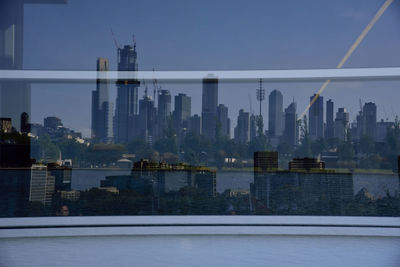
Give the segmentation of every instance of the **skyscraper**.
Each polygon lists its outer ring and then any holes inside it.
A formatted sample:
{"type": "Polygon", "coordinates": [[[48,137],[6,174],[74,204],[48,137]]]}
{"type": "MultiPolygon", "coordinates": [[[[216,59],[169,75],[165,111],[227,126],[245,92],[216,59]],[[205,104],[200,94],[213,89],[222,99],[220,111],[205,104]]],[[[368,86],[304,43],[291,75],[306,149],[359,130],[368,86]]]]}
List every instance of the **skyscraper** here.
{"type": "Polygon", "coordinates": [[[377,108],[375,104],[376,103],[369,102],[364,104],[362,115],[363,113],[364,130],[363,135],[366,135],[375,141],[376,140],[377,122],[377,108]]]}
{"type": "Polygon", "coordinates": [[[154,102],[151,98],[150,96],[145,95],[139,102],[139,114],[138,118],[139,118],[136,123],[135,128],[139,130],[137,134],[136,133],[137,136],[142,138],[147,142],[151,144],[152,144],[153,139],[156,132],[156,110],[154,106],[154,102]]]}
{"type": "Polygon", "coordinates": [[[189,127],[188,125],[189,132],[194,133],[192,134],[200,135],[201,133],[201,117],[199,115],[195,114],[194,116],[190,117],[189,122],[189,127]]]}
{"type": "MultiPolygon", "coordinates": [[[[323,110],[323,104],[324,104],[322,95],[321,97],[320,95],[315,102],[311,106],[309,110],[309,132],[310,138],[314,140],[325,135],[323,131],[324,129],[323,110]]],[[[315,96],[315,93],[314,95],[310,97],[310,103],[312,100],[315,96]]]]}
{"type": "Polygon", "coordinates": [[[334,136],[334,104],[332,100],[330,98],[327,102],[326,100],[326,126],[325,137],[328,138],[333,138],[334,136]]]}
{"type": "MultiPolygon", "coordinates": [[[[115,138],[118,143],[128,142],[133,133],[130,130],[135,128],[135,124],[131,127],[129,126],[135,123],[134,115],[138,115],[138,89],[140,82],[135,79],[127,80],[119,79],[117,83],[116,115],[115,113],[117,124],[115,138]]],[[[138,70],[137,59],[136,45],[132,46],[130,45],[125,45],[124,48],[118,48],[118,71],[132,71],[134,72],[138,70]]]]}
{"type": "Polygon", "coordinates": [[[349,114],[346,110],[345,108],[339,108],[337,114],[336,112],[336,116],[334,124],[334,137],[337,138],[342,141],[346,140],[348,129],[349,131],[349,114]]]}
{"type": "Polygon", "coordinates": [[[278,143],[279,137],[282,136],[284,123],[283,120],[283,97],[280,91],[276,90],[274,90],[270,93],[269,98],[269,113],[268,128],[269,136],[272,144],[276,146],[278,143]]]}
{"type": "Polygon", "coordinates": [[[158,134],[161,138],[164,134],[164,131],[167,127],[168,120],[170,119],[171,113],[171,96],[169,91],[167,90],[161,90],[158,95],[158,122],[158,134]]]}
{"type": "MultiPolygon", "coordinates": [[[[92,92],[92,129],[91,136],[94,140],[107,143],[112,141],[113,135],[112,103],[109,100],[109,82],[105,79],[97,79],[96,84],[96,90],[92,92]]],[[[105,72],[109,70],[109,66],[108,59],[102,58],[97,59],[97,72],[105,72]]]]}
{"type": "MultiPolygon", "coordinates": [[[[24,4],[50,4],[65,3],[67,0],[49,0],[45,1],[41,0],[22,1],[10,0],[2,0],[0,3],[0,69],[11,69],[16,70],[24,68],[23,67],[24,33],[24,4]]],[[[16,130],[20,130],[20,122],[21,114],[24,112],[29,115],[31,111],[31,88],[29,83],[20,80],[18,81],[0,81],[0,117],[10,117],[16,130]]]]}
{"type": "Polygon", "coordinates": [[[241,143],[244,144],[248,142],[249,142],[250,136],[250,116],[249,112],[244,112],[243,108],[239,111],[239,115],[237,118],[237,125],[235,129],[234,138],[237,143],[241,143]]]}
{"type": "Polygon", "coordinates": [[[23,133],[29,133],[30,131],[29,115],[25,112],[24,112],[21,114],[21,118],[20,123],[21,121],[20,131],[23,133]]]}
{"type": "Polygon", "coordinates": [[[203,80],[202,103],[202,134],[211,140],[215,139],[216,129],[217,116],[218,94],[218,78],[208,77],[203,80]]]}
{"type": "Polygon", "coordinates": [[[297,106],[295,102],[292,102],[285,110],[285,125],[283,137],[284,141],[285,142],[292,147],[293,147],[297,146],[298,142],[298,131],[297,118],[297,114],[296,112],[297,106]]]}
{"type": "Polygon", "coordinates": [[[230,137],[230,120],[228,117],[228,107],[222,104],[219,104],[217,108],[217,116],[220,129],[220,132],[221,136],[230,137]]]}
{"type": "Polygon", "coordinates": [[[181,93],[176,96],[175,97],[175,106],[173,114],[173,122],[176,133],[178,138],[178,143],[181,138],[183,133],[183,129],[187,128],[188,126],[188,119],[190,118],[191,114],[191,97],[181,93]]]}

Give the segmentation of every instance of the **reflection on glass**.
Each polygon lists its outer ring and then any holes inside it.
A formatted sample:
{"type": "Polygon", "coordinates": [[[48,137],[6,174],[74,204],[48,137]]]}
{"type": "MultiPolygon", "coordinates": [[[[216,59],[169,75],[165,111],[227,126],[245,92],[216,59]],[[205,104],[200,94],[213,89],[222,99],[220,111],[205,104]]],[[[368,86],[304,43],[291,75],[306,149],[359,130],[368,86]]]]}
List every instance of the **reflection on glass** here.
{"type": "MultiPolygon", "coordinates": [[[[50,14],[55,24],[62,22],[62,18],[81,21],[76,4],[61,0],[35,1],[0,0],[0,71],[23,71],[26,56],[28,66],[37,69],[52,69],[60,63],[62,69],[69,69],[67,62],[77,69],[87,69],[96,66],[96,81],[85,85],[69,80],[54,80],[56,84],[49,84],[8,77],[0,80],[0,217],[28,216],[196,214],[331,215],[400,216],[399,182],[400,124],[397,116],[396,97],[383,99],[377,88],[387,90],[396,96],[399,81],[337,81],[271,82],[259,77],[253,81],[228,82],[209,70],[194,83],[178,81],[163,83],[156,79],[139,80],[139,62],[142,70],[148,70],[159,64],[166,70],[220,69],[237,70],[238,76],[252,69],[282,69],[320,67],[342,68],[345,63],[355,67],[396,65],[398,61],[397,47],[378,46],[363,54],[378,54],[383,58],[359,59],[353,55],[365,37],[383,14],[387,15],[385,35],[378,29],[379,40],[400,41],[395,34],[389,34],[396,19],[390,11],[390,1],[386,1],[377,14],[375,5],[366,2],[364,12],[375,14],[370,25],[371,16],[362,16],[362,25],[369,25],[354,42],[354,33],[359,34],[359,23],[343,22],[349,19],[347,8],[360,6],[338,4],[332,14],[321,12],[331,8],[310,8],[325,26],[327,30],[321,31],[319,24],[303,15],[283,16],[278,12],[269,15],[287,28],[283,38],[279,29],[268,30],[270,25],[256,20],[259,16],[246,16],[250,27],[231,27],[242,14],[241,9],[228,11],[218,5],[210,11],[207,5],[196,3],[196,14],[224,11],[227,27],[224,23],[212,25],[188,11],[178,15],[186,18],[190,32],[178,34],[171,19],[161,19],[163,26],[149,19],[145,3],[110,6],[108,10],[101,1],[89,7],[117,14],[132,8],[136,10],[134,18],[142,34],[137,46],[135,38],[122,46],[112,32],[116,48],[107,47],[94,33],[92,40],[85,39],[80,44],[88,42],[91,48],[68,48],[55,37],[49,51],[40,47],[49,40],[24,33],[24,27],[36,33],[54,35],[73,29],[77,39],[86,38],[68,23],[63,23],[63,30],[46,22],[47,29],[40,33],[33,25],[39,25],[45,18],[40,10],[44,4],[66,3],[70,8],[56,18],[65,5],[50,14]],[[236,36],[232,29],[247,36],[237,50],[228,37],[236,36]],[[260,24],[271,36],[291,40],[275,44],[258,31],[260,24]],[[299,33],[299,20],[311,25],[308,32],[299,33]],[[341,30],[334,42],[324,34],[341,30]],[[198,27],[204,23],[210,31],[205,36],[198,27]],[[118,70],[118,77],[111,82],[110,70],[118,70]],[[172,38],[177,47],[174,52],[167,44],[172,38]],[[157,41],[163,35],[169,36],[167,42],[157,41]],[[196,47],[188,52],[188,40],[196,47]],[[351,37],[341,31],[348,26],[351,37]],[[128,80],[122,72],[133,74],[128,80]],[[34,8],[26,3],[42,4],[34,8]],[[163,43],[159,48],[154,48],[154,43],[163,43]],[[152,33],[150,41],[144,32],[152,33]]],[[[245,3],[255,12],[282,8],[281,4],[263,3],[261,8],[252,3],[245,3]]],[[[111,21],[126,18],[120,15],[116,18],[95,20],[97,30],[111,21]]],[[[163,8],[175,7],[160,3],[156,13],[161,17],[168,13],[163,8]]],[[[85,22],[94,18],[86,15],[85,22]]]]}

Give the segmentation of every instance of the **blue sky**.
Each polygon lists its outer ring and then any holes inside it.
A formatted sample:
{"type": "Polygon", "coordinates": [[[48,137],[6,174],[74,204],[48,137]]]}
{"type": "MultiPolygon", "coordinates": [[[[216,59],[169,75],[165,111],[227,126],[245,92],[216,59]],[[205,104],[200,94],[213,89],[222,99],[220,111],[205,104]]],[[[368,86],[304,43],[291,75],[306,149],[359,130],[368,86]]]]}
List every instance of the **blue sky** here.
{"type": "MultiPolygon", "coordinates": [[[[27,5],[25,9],[25,35],[24,68],[29,69],[66,69],[71,70],[94,69],[97,57],[109,57],[112,70],[116,68],[116,49],[109,29],[113,29],[120,44],[131,43],[133,33],[137,42],[139,70],[216,70],[334,68],[382,4],[382,0],[338,1],[221,1],[129,1],[69,0],[67,5],[27,5]]],[[[37,85],[32,88],[32,121],[39,122],[47,115],[61,116],[66,125],[87,134],[90,127],[90,96],[96,85],[37,85]]],[[[387,67],[400,65],[400,0],[395,0],[343,67],[387,67]]],[[[364,102],[373,101],[378,104],[378,118],[384,117],[383,104],[388,118],[400,113],[398,105],[400,83],[391,81],[371,82],[332,82],[324,93],[324,98],[332,98],[336,107],[346,107],[354,117],[359,108],[358,98],[364,102]]],[[[249,109],[249,94],[255,107],[255,91],[257,84],[220,84],[219,102],[228,105],[230,116],[235,126],[239,108],[249,109]]],[[[299,114],[304,109],[310,96],[320,87],[321,83],[266,83],[267,94],[275,88],[283,92],[285,107],[293,98],[298,102],[299,114]]],[[[162,84],[163,88],[171,90],[172,95],[183,92],[192,96],[193,113],[199,113],[201,106],[201,84],[162,84]]],[[[112,101],[115,96],[115,87],[110,86],[112,101]]],[[[267,104],[263,108],[267,117],[267,104]]]]}

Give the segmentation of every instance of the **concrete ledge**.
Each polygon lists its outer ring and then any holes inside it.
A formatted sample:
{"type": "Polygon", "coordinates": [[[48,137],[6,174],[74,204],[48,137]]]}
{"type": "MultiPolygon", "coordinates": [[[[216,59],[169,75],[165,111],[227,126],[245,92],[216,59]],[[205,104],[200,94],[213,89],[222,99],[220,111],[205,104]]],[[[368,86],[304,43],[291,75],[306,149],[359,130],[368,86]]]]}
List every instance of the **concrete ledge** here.
{"type": "Polygon", "coordinates": [[[0,219],[0,238],[32,237],[103,236],[183,235],[280,235],[315,236],[365,236],[400,237],[400,218],[378,217],[363,217],[301,216],[120,216],[111,216],[107,217],[53,217],[31,218],[6,218],[0,219]]]}

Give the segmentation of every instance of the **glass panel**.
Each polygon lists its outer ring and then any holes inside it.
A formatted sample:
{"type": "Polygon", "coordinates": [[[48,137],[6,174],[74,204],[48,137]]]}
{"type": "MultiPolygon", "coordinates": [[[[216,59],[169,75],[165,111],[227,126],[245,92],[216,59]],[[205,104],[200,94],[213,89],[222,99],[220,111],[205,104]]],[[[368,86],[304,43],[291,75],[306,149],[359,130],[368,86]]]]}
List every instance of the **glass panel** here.
{"type": "Polygon", "coordinates": [[[399,179],[400,132],[398,96],[400,55],[399,6],[391,1],[312,1],[305,3],[282,1],[278,3],[234,1],[202,2],[173,1],[121,1],[117,4],[106,1],[22,1],[0,0],[0,192],[0,217],[72,215],[76,216],[103,215],[297,215],[400,216],[399,179]]]}

